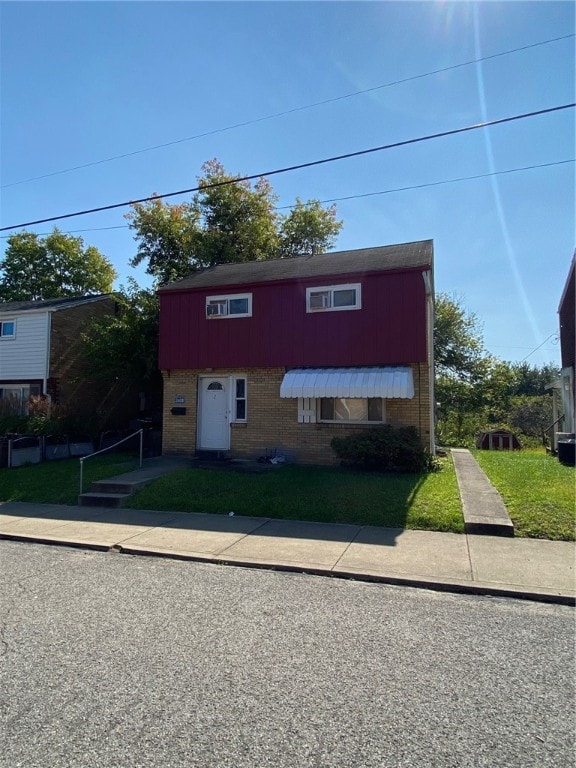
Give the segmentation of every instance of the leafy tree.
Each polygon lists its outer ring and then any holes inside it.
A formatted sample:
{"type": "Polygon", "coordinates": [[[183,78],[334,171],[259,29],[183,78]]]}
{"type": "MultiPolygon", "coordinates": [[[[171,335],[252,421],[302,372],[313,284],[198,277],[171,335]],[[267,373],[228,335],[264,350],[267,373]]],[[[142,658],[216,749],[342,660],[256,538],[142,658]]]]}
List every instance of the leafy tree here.
{"type": "Polygon", "coordinates": [[[130,385],[137,385],[144,389],[157,389],[160,383],[157,358],[158,329],[159,323],[158,300],[154,290],[139,287],[134,279],[129,278],[127,287],[122,287],[116,294],[120,310],[114,315],[107,315],[94,319],[83,338],[91,372],[95,376],[103,383],[120,378],[130,385]]]}
{"type": "Polygon", "coordinates": [[[147,261],[146,272],[154,277],[159,284],[165,284],[179,279],[192,272],[200,266],[196,254],[196,244],[199,234],[199,213],[190,204],[168,205],[157,199],[145,204],[135,204],[131,212],[126,215],[130,227],[137,232],[138,252],[129,262],[133,267],[147,261]]]}
{"type": "Polygon", "coordinates": [[[343,223],[336,220],[335,207],[324,209],[318,201],[302,202],[299,198],[292,212],[284,217],[274,210],[277,199],[269,182],[262,177],[253,187],[249,181],[240,181],[241,176],[229,174],[218,160],[210,160],[202,166],[203,176],[198,179],[199,190],[190,203],[171,205],[158,200],[135,205],[127,217],[138,245],[137,255],[130,261],[133,267],[145,261],[147,272],[161,285],[184,277],[196,270],[223,263],[242,262],[300,255],[331,248],[343,223]]]}
{"type": "Polygon", "coordinates": [[[93,245],[85,247],[82,238],[69,235],[56,229],[49,235],[45,237],[26,231],[10,236],[4,258],[0,262],[0,301],[43,300],[93,294],[110,293],[116,273],[112,265],[93,245]]]}
{"type": "Polygon", "coordinates": [[[277,252],[278,245],[277,216],[274,209],[277,199],[268,180],[264,178],[259,179],[253,189],[249,181],[237,181],[241,177],[229,175],[217,160],[211,160],[201,166],[205,176],[199,180],[200,192],[195,196],[193,204],[200,213],[202,225],[202,235],[198,241],[198,255],[201,266],[213,266],[218,264],[268,259],[277,252]]]}
{"type": "Polygon", "coordinates": [[[482,333],[478,318],[463,307],[460,299],[440,292],[435,299],[434,351],[436,372],[435,393],[439,404],[437,428],[437,437],[442,444],[465,444],[480,427],[483,419],[481,412],[483,394],[482,386],[489,364],[489,359],[484,351],[482,333]]]}
{"type": "MultiPolygon", "coordinates": [[[[542,408],[550,408],[551,418],[551,391],[546,388],[558,376],[558,368],[550,364],[541,367],[531,366],[526,363],[513,363],[490,358],[482,384],[482,402],[485,408],[487,424],[506,424],[513,425],[512,414],[515,410],[520,398],[536,399],[543,398],[550,401],[547,406],[542,405],[542,408]]],[[[534,413],[539,412],[543,413],[539,405],[532,404],[534,413]]]]}
{"type": "Polygon", "coordinates": [[[479,320],[475,314],[467,312],[458,298],[444,293],[439,293],[435,298],[434,352],[436,369],[440,375],[455,377],[461,380],[473,381],[480,374],[485,355],[483,347],[483,338],[479,320]]]}
{"type": "Polygon", "coordinates": [[[527,436],[542,437],[542,431],[551,423],[551,396],[546,387],[557,375],[558,369],[550,364],[539,368],[526,363],[512,363],[495,358],[485,352],[480,325],[476,315],[466,312],[459,299],[439,293],[436,303],[435,344],[436,373],[436,398],[440,405],[438,414],[437,435],[440,442],[447,445],[471,444],[476,433],[482,430],[500,427],[511,428],[527,436]]]}
{"type": "Polygon", "coordinates": [[[342,226],[342,222],[336,219],[336,205],[324,209],[318,200],[310,200],[304,204],[297,196],[296,204],[288,215],[282,219],[280,230],[280,244],[279,248],[280,256],[284,258],[326,251],[334,246],[338,234],[342,226]]]}
{"type": "Polygon", "coordinates": [[[522,395],[512,399],[508,417],[508,422],[512,428],[525,435],[536,438],[543,438],[546,430],[550,427],[553,417],[552,399],[549,395],[531,396],[522,395]]]}
{"type": "Polygon", "coordinates": [[[525,362],[510,365],[516,380],[513,394],[517,395],[536,396],[550,394],[547,388],[558,376],[560,372],[558,366],[550,363],[540,367],[536,366],[532,366],[525,362]]]}

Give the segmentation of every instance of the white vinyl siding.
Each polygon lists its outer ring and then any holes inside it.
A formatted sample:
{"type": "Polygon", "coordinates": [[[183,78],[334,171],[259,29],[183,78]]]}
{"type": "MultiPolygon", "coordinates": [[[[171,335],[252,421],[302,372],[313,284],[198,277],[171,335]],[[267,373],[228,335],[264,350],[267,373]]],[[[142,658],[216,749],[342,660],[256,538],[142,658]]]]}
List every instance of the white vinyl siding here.
{"type": "Polygon", "coordinates": [[[5,337],[0,340],[0,379],[24,380],[29,379],[45,379],[48,375],[47,367],[48,363],[48,351],[49,317],[47,312],[39,314],[33,314],[11,315],[8,319],[16,322],[16,333],[14,337],[5,337]]]}

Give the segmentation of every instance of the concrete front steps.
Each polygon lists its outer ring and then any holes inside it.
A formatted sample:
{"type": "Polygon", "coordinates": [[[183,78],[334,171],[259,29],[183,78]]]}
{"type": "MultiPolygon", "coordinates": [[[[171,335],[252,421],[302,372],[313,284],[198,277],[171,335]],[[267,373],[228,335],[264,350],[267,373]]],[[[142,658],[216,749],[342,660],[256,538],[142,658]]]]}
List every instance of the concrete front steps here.
{"type": "Polygon", "coordinates": [[[93,483],[89,491],[78,496],[78,505],[114,508],[120,508],[136,492],[160,477],[171,472],[191,466],[191,461],[188,457],[176,456],[165,456],[144,460],[143,467],[140,469],[93,483]]]}
{"type": "Polygon", "coordinates": [[[100,481],[92,484],[90,491],[79,495],[77,503],[81,506],[96,506],[116,508],[122,507],[126,501],[133,493],[151,482],[150,480],[137,483],[128,482],[123,483],[100,481]]]}

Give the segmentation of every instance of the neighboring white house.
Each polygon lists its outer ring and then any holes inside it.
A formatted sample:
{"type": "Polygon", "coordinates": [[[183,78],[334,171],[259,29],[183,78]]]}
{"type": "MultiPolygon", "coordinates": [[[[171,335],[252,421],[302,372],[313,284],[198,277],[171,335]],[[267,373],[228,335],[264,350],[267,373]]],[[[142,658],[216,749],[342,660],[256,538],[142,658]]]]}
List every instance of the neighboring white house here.
{"type": "Polygon", "coordinates": [[[0,397],[4,399],[18,400],[22,405],[31,394],[46,394],[49,371],[49,345],[51,313],[44,309],[22,311],[14,310],[12,302],[6,309],[0,304],[0,397]]]}
{"type": "Polygon", "coordinates": [[[82,332],[91,318],[114,312],[115,300],[109,295],[56,299],[52,300],[0,303],[0,400],[9,401],[14,409],[25,411],[29,397],[33,395],[45,395],[56,401],[62,401],[63,395],[76,396],[82,377],[82,332]]]}

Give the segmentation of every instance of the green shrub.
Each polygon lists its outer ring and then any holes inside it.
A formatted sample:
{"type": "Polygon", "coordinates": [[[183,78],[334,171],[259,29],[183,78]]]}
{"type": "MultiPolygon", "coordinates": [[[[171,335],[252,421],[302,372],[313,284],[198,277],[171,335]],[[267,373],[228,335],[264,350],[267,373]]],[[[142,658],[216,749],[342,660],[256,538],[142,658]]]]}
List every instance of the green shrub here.
{"type": "Polygon", "coordinates": [[[0,437],[10,433],[17,433],[19,434],[25,432],[27,427],[27,417],[19,415],[0,415],[0,437]]]}
{"type": "Polygon", "coordinates": [[[336,437],[332,439],[331,446],[344,465],[364,469],[391,472],[409,472],[413,473],[436,469],[433,458],[424,450],[417,431],[414,427],[393,428],[390,424],[385,426],[363,430],[355,434],[341,438],[336,437]]]}

